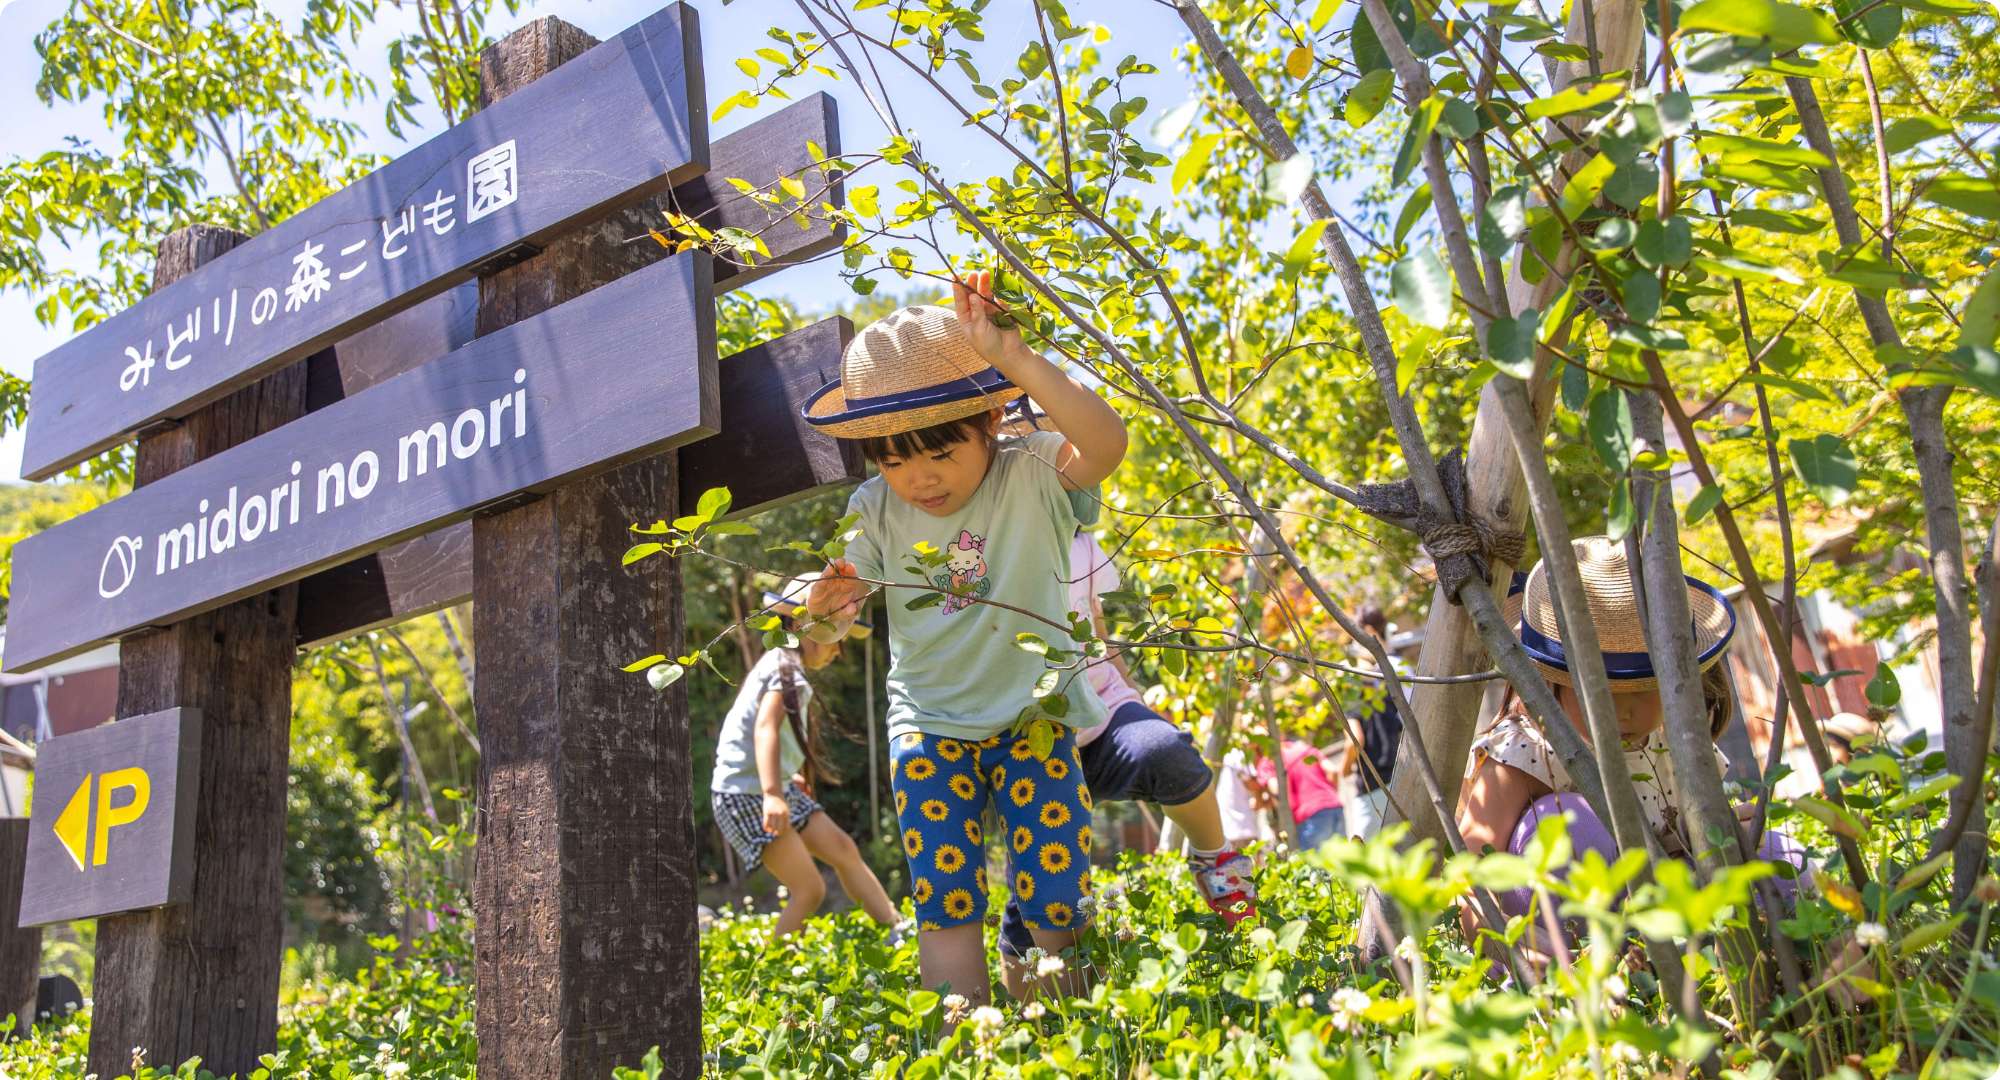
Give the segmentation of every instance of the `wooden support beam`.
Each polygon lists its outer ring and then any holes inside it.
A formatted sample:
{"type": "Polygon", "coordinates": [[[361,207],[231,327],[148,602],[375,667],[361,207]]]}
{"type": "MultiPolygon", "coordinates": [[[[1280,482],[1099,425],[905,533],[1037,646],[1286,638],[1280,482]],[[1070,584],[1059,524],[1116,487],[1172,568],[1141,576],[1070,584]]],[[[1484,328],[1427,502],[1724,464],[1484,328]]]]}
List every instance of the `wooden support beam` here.
{"type": "MultiPolygon", "coordinates": [[[[275,1048],[283,898],[282,866],[296,586],[284,586],[122,642],[117,716],[131,717],[184,705],[202,711],[202,744],[217,751],[203,756],[196,792],[192,901],[186,904],[99,919],[90,1044],[90,1070],[106,1077],[129,1072],[135,1047],[143,1047],[148,1064],[171,1066],[196,1055],[216,1074],[246,1073],[275,1048]]],[[[142,486],[297,418],[305,412],[305,362],[297,362],[200,410],[178,426],[139,440],[134,483],[142,486]]],[[[161,245],[154,287],[164,287],[241,242],[241,234],[203,225],[170,234],[161,245]]]]}
{"type": "MultiPolygon", "coordinates": [[[[474,621],[481,662],[475,695],[482,740],[476,875],[479,1072],[486,1078],[600,1078],[617,1065],[636,1065],[649,1046],[661,1045],[671,1076],[695,1077],[701,1060],[693,821],[686,699],[680,687],[661,695],[619,667],[640,655],[683,652],[679,570],[672,562],[627,571],[614,556],[626,545],[630,522],[675,514],[679,487],[673,452],[554,490],[535,502],[476,519],[473,525],[474,621]]],[[[645,245],[623,245],[630,224],[564,239],[533,259],[482,279],[477,329],[488,334],[627,272],[645,245]]],[[[542,76],[593,43],[581,30],[545,17],[485,51],[481,68],[489,102],[542,76]]]]}

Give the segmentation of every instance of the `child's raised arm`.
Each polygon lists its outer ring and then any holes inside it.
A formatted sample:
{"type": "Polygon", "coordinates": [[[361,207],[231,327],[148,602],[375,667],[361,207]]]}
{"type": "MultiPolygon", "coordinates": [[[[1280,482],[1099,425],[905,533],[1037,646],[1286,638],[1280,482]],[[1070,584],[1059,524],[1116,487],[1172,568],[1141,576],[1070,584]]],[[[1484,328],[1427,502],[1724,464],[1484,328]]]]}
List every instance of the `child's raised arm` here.
{"type": "Polygon", "coordinates": [[[811,586],[806,597],[806,608],[812,620],[804,629],[805,636],[822,644],[831,644],[840,641],[859,617],[860,605],[867,597],[870,586],[859,580],[855,565],[845,560],[834,560],[811,586]]]}
{"type": "Polygon", "coordinates": [[[954,307],[960,323],[980,355],[1045,410],[1052,427],[1066,438],[1068,444],[1058,461],[1064,487],[1070,491],[1093,488],[1113,474],[1127,450],[1127,433],[1122,419],[1103,399],[1027,346],[1016,328],[1001,329],[990,318],[999,311],[992,298],[992,273],[982,270],[969,275],[965,283],[954,283],[954,307]]]}

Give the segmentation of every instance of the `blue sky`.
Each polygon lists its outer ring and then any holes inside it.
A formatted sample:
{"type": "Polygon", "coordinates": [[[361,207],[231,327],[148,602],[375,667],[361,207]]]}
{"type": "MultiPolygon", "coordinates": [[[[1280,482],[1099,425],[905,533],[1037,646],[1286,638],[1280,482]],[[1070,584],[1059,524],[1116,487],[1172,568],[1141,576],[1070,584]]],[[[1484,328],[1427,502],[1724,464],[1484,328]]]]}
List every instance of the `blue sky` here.
{"type": "MultiPolygon", "coordinates": [[[[68,0],[0,0],[0,97],[10,121],[0,132],[0,159],[35,155],[60,146],[69,134],[111,146],[99,103],[46,109],[33,95],[40,62],[32,38],[63,12],[68,0]]],[[[1070,7],[1075,17],[1097,19],[1113,31],[1113,39],[1099,48],[1113,57],[1135,52],[1162,68],[1135,90],[1150,98],[1149,121],[1188,97],[1187,84],[1168,57],[1185,36],[1179,21],[1153,0],[1095,0],[1070,7]]],[[[712,104],[751,84],[734,66],[735,59],[768,42],[763,31],[774,23],[804,29],[803,20],[791,0],[699,0],[708,99],[712,104]]],[[[927,154],[951,176],[983,176],[1003,170],[985,136],[969,135],[915,79],[890,80],[899,115],[921,135],[927,154]]],[[[496,38],[533,18],[555,14],[601,38],[614,34],[660,7],[658,0],[570,0],[527,7],[516,17],[497,12],[491,29],[496,38]]],[[[33,315],[34,297],[14,291],[0,293],[0,340],[12,344],[0,356],[6,370],[27,377],[35,359],[70,337],[66,328],[43,327],[33,315]]],[[[1031,8],[1020,0],[999,0],[985,12],[989,54],[976,58],[983,71],[1012,70],[1013,54],[1033,31],[1031,8]]],[[[787,271],[757,285],[759,293],[785,296],[807,311],[831,308],[848,291],[829,263],[787,271]]],[[[838,99],[845,145],[852,151],[875,145],[884,133],[871,108],[846,81],[819,85],[838,99]]],[[[379,104],[370,103],[352,116],[370,133],[363,148],[393,156],[414,143],[391,139],[381,127],[379,104]]],[[[352,56],[357,68],[385,86],[387,66],[380,41],[364,41],[352,56]]],[[[0,437],[0,483],[19,480],[20,433],[0,437]]],[[[761,115],[738,110],[714,125],[713,137],[741,126],[761,115]]],[[[435,114],[421,115],[427,125],[413,136],[417,143],[442,130],[435,114]]],[[[51,255],[66,265],[81,265],[91,250],[51,255]]],[[[409,17],[384,4],[383,22],[409,17]]],[[[278,0],[272,6],[283,12],[297,6],[295,0],[278,0]]]]}

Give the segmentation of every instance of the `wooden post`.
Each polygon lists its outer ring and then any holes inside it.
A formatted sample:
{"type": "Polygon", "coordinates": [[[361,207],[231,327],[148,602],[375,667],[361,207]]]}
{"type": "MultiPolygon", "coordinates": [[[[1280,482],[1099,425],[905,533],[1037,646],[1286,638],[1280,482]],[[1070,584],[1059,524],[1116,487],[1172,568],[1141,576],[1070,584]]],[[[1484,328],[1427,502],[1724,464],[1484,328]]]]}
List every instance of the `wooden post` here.
{"type": "MultiPolygon", "coordinates": [[[[635,572],[619,566],[631,522],[676,515],[676,456],[670,453],[558,489],[537,501],[476,519],[473,528],[474,619],[481,666],[475,697],[483,741],[476,878],[479,1071],[484,1078],[601,1078],[616,1064],[635,1065],[649,1046],[660,1045],[669,1076],[694,1077],[701,1059],[693,817],[686,698],[679,686],[662,695],[620,666],[646,654],[683,652],[678,569],[658,560],[635,572]]],[[[618,276],[651,255],[617,240],[644,232],[642,222],[620,219],[560,241],[532,259],[482,279],[477,329],[491,333],[618,276]]],[[[594,44],[587,34],[554,18],[543,18],[486,50],[481,63],[487,105],[547,73],[594,44]]]]}
{"type": "MultiPolygon", "coordinates": [[[[218,1075],[249,1071],[275,1048],[283,902],[282,865],[296,587],[285,586],[122,642],[117,716],[125,718],[181,706],[200,709],[204,752],[195,797],[193,896],[188,904],[99,919],[89,1069],[105,1077],[129,1072],[138,1047],[148,1063],[169,1068],[194,1055],[218,1075]]],[[[306,389],[305,364],[300,361],[197,412],[173,428],[140,438],[134,484],[146,484],[303,415],[306,389]]],[[[242,242],[240,233],[194,225],[168,236],[161,246],[153,287],[160,289],[242,242]]]]}
{"type": "Polygon", "coordinates": [[[25,1033],[31,1025],[38,991],[41,936],[41,928],[18,928],[16,916],[20,908],[29,824],[26,818],[0,819],[0,1019],[12,1012],[16,1017],[15,1031],[25,1033]]]}

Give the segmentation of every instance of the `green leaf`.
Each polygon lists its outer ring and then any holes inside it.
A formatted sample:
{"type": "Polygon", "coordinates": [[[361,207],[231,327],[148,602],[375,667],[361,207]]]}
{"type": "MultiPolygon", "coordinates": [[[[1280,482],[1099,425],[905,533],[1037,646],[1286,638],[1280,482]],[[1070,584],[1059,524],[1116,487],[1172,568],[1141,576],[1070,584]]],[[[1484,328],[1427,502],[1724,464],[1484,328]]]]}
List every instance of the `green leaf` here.
{"type": "Polygon", "coordinates": [[[1022,650],[1037,655],[1047,656],[1050,647],[1046,641],[1037,634],[1026,632],[1016,634],[1016,646],[1022,650]]]}
{"type": "Polygon", "coordinates": [[[1283,268],[1286,276],[1295,277],[1314,259],[1322,235],[1331,224],[1333,219],[1321,219],[1309,223],[1303,228],[1288,249],[1284,257],[1283,268]]]}
{"type": "Polygon", "coordinates": [[[1948,919],[1930,923],[1912,930],[1904,935],[1897,948],[1898,956],[1908,957],[1931,945],[1949,938],[1966,919],[1966,913],[1962,912],[1948,919]]]}
{"type": "Polygon", "coordinates": [[[647,671],[646,675],[649,685],[656,691],[663,691],[679,681],[686,674],[686,668],[677,663],[667,662],[656,664],[647,671]]]}
{"type": "Polygon", "coordinates": [[[1993,396],[2000,397],[2000,350],[1986,346],[1966,345],[1953,350],[1947,354],[1947,358],[1968,383],[1993,396]]]}
{"type": "Polygon", "coordinates": [[[732,501],[731,493],[725,486],[706,489],[698,499],[697,515],[711,522],[727,513],[732,501]]]}
{"type": "Polygon", "coordinates": [[[1858,484],[1859,462],[1847,441],[1837,435],[1822,434],[1810,439],[1794,439],[1787,444],[1793,464],[1802,481],[1828,506],[1838,506],[1845,502],[1858,484]]]}
{"type": "Polygon", "coordinates": [[[1204,174],[1220,139],[1220,134],[1208,134],[1195,137],[1188,149],[1177,162],[1171,176],[1170,186],[1172,191],[1177,194],[1204,174]]]}
{"type": "Polygon", "coordinates": [[[1693,241],[1691,227],[1685,218],[1675,216],[1664,220],[1650,220],[1641,224],[1634,246],[1634,253],[1641,263],[1650,267],[1677,266],[1687,263],[1693,254],[1693,241]]]}
{"type": "Polygon", "coordinates": [[[1443,100],[1434,94],[1420,102],[1414,108],[1392,168],[1392,184],[1401,185],[1421,159],[1424,149],[1434,132],[1442,116],[1443,100]]]}
{"type": "Polygon", "coordinates": [[[1920,186],[1923,196],[1930,201],[1972,216],[2000,222],[2000,188],[1990,181],[1963,175],[1952,174],[1938,177],[1926,187],[1920,186]]]}
{"type": "Polygon", "coordinates": [[[1822,168],[1831,164],[1825,156],[1816,151],[1790,143],[1750,137],[1713,133],[1700,136],[1699,144],[1725,160],[1747,160],[1779,165],[1787,165],[1822,168]]]}
{"type": "Polygon", "coordinates": [[[1746,281],[1761,280],[1774,280],[1796,285],[1803,283],[1803,279],[1788,268],[1769,265],[1737,257],[1719,256],[1714,258],[1704,257],[1693,258],[1690,265],[1703,270],[1713,275],[1746,281]]]}
{"type": "Polygon", "coordinates": [[[1834,22],[1817,11],[1776,0],[1702,0],[1681,14],[1678,25],[1683,32],[1702,30],[1744,37],[1767,38],[1775,48],[1787,49],[1812,44],[1838,44],[1841,38],[1834,22]]]}
{"type": "Polygon", "coordinates": [[[1478,244],[1486,254],[1499,255],[1509,250],[1527,227],[1526,202],[1526,189],[1520,185],[1508,185],[1493,192],[1480,216],[1478,224],[1478,244]]]}
{"type": "Polygon", "coordinates": [[[1398,215],[1393,234],[1393,244],[1400,247],[1410,231],[1431,204],[1431,192],[1428,183],[1421,185],[1406,198],[1398,215]]]}
{"type": "Polygon", "coordinates": [[[1869,703],[1884,709],[1893,708],[1901,701],[1901,689],[1899,681],[1893,669],[1888,664],[1880,662],[1873,677],[1865,687],[1864,694],[1869,703]]]}
{"type": "Polygon", "coordinates": [[[1825,222],[1801,213],[1755,208],[1744,208],[1730,211],[1729,220],[1732,225],[1759,229],[1764,231],[1796,235],[1818,235],[1828,228],[1825,222]]]}
{"type": "Polygon", "coordinates": [[[1587,406],[1590,394],[1590,373],[1583,367],[1577,364],[1564,362],[1561,380],[1561,395],[1564,406],[1573,413],[1582,413],[1587,406]]]}
{"type": "Polygon", "coordinates": [[[1319,0],[1308,20],[1309,29],[1316,34],[1325,26],[1338,11],[1345,0],[1319,0]]]}
{"type": "Polygon", "coordinates": [[[1441,330],[1449,320],[1453,304],[1451,276],[1433,250],[1426,248],[1413,252],[1393,265],[1391,277],[1391,293],[1395,304],[1406,316],[1423,325],[1441,330]]]}
{"type": "Polygon", "coordinates": [[[1474,138],[1480,130],[1480,118],[1474,107],[1464,100],[1454,97],[1445,99],[1438,128],[1454,139],[1463,140],[1474,138]]]}
{"type": "Polygon", "coordinates": [[[1614,541],[1621,541],[1630,533],[1636,522],[1636,512],[1630,496],[1629,485],[1622,477],[1613,483],[1610,502],[1607,508],[1607,536],[1614,541]]]}
{"type": "Polygon", "coordinates": [[[1968,300],[1960,319],[1961,325],[1959,340],[1961,346],[1990,348],[2000,342],[2000,264],[1990,268],[1968,300]]]}
{"type": "Polygon", "coordinates": [[[1761,385],[1769,388],[1783,390],[1805,400],[1815,400],[1833,404],[1839,403],[1833,396],[1821,388],[1798,379],[1766,372],[1759,372],[1744,376],[1744,382],[1756,385],[1761,385]]]}
{"type": "Polygon", "coordinates": [[[621,565],[628,566],[663,550],[665,545],[655,542],[650,542],[634,545],[625,552],[622,558],[621,565]]]}
{"type": "Polygon", "coordinates": [[[1921,114],[1896,120],[1888,125],[1885,131],[1885,145],[1893,156],[1929,140],[1947,135],[1952,131],[1951,124],[1941,118],[1926,114],[1921,114]]]}
{"type": "Polygon", "coordinates": [[[1527,308],[1514,317],[1494,319],[1488,329],[1488,355],[1496,367],[1507,375],[1524,380],[1533,375],[1536,340],[1541,314],[1535,308],[1527,308]]]}
{"type": "Polygon", "coordinates": [[[1878,0],[1834,0],[1834,10],[1838,17],[1837,28],[1847,40],[1868,49],[1886,49],[1894,44],[1902,29],[1904,18],[1903,8],[1897,3],[1878,0]]]}
{"type": "Polygon", "coordinates": [[[1591,397],[1588,408],[1587,427],[1592,445],[1599,459],[1616,474],[1623,475],[1630,465],[1633,454],[1634,432],[1632,414],[1623,392],[1614,386],[1599,391],[1591,397]]]}
{"type": "Polygon", "coordinates": [[[1652,322],[1658,315],[1662,297],[1658,278],[1650,271],[1641,270],[1625,277],[1619,285],[1625,313],[1632,321],[1643,324],[1652,322]]]}
{"type": "Polygon", "coordinates": [[[1583,111],[1614,100],[1626,92],[1628,83],[1621,79],[1608,79],[1597,83],[1572,85],[1556,95],[1529,101],[1524,110],[1529,119],[1543,119],[1583,111]]]}
{"type": "Polygon", "coordinates": [[[1576,172],[1565,185],[1560,196],[1559,203],[1564,216],[1573,220],[1586,208],[1593,204],[1616,168],[1615,162],[1604,153],[1600,152],[1576,172]]]}
{"type": "Polygon", "coordinates": [[[1385,67],[1369,72],[1363,76],[1347,94],[1343,107],[1344,118],[1351,127],[1360,128],[1377,116],[1389,99],[1394,85],[1393,73],[1385,67]]]}
{"type": "Polygon", "coordinates": [[[666,659],[665,654],[654,654],[645,658],[626,665],[621,669],[625,672],[634,673],[646,669],[666,659]]]}
{"type": "Polygon", "coordinates": [[[1712,483],[1701,487],[1689,502],[1683,514],[1683,522],[1691,527],[1699,523],[1721,503],[1723,494],[1720,488],[1712,483]]]}

